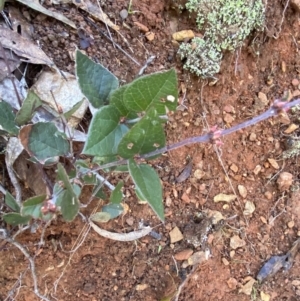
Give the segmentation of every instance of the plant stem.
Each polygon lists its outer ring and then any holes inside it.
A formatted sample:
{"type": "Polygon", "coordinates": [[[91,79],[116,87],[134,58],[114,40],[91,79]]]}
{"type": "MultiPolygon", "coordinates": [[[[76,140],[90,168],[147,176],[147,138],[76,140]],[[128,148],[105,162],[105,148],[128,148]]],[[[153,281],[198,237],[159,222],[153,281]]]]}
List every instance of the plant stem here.
{"type": "MultiPolygon", "coordinates": [[[[287,111],[292,107],[300,104],[300,97],[290,102],[283,102],[279,100],[275,100],[273,105],[269,109],[263,113],[251,119],[225,130],[213,130],[205,135],[192,137],[183,140],[176,143],[171,144],[146,154],[141,155],[136,159],[147,159],[160,154],[188,145],[198,143],[216,142],[221,138],[225,136],[250,126],[274,116],[287,111]]],[[[116,161],[105,164],[92,169],[93,172],[103,169],[121,165],[127,164],[128,160],[126,159],[123,159],[116,161]]]]}

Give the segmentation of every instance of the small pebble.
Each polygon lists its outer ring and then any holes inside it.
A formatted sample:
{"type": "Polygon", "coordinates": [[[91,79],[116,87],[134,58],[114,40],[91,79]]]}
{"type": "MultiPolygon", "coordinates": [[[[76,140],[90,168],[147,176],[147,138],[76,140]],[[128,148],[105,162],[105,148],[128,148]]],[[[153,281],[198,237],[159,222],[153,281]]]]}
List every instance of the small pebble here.
{"type": "Polygon", "coordinates": [[[287,223],[289,224],[287,224],[290,229],[294,227],[295,224],[293,220],[289,222],[287,223]]]}
{"type": "Polygon", "coordinates": [[[128,16],[128,11],[126,9],[122,9],[119,14],[120,16],[123,20],[127,18],[128,16]]]}
{"type": "Polygon", "coordinates": [[[295,78],[292,80],[292,85],[294,86],[298,86],[299,84],[299,80],[295,78]]]}

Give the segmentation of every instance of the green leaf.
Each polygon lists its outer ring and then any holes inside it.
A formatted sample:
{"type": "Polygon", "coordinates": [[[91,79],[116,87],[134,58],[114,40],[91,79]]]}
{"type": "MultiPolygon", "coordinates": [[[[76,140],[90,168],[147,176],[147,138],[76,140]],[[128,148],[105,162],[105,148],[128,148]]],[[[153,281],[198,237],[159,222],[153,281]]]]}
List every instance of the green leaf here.
{"type": "Polygon", "coordinates": [[[77,103],[68,111],[63,114],[64,116],[67,120],[80,108],[84,101],[84,99],[83,99],[77,103]]]}
{"type": "Polygon", "coordinates": [[[76,73],[78,78],[78,82],[82,92],[87,98],[93,106],[93,107],[98,108],[108,103],[108,98],[111,92],[117,89],[118,85],[119,85],[118,80],[113,74],[100,64],[95,63],[82,53],[78,49],[76,52],[76,73]]]}
{"type": "Polygon", "coordinates": [[[109,213],[105,212],[97,212],[93,214],[90,217],[91,220],[99,223],[106,223],[111,219],[111,215],[109,213]]]}
{"type": "Polygon", "coordinates": [[[126,158],[131,158],[137,154],[144,154],[165,146],[165,136],[163,128],[159,117],[156,110],[152,107],[147,114],[126,133],[119,144],[118,153],[121,157],[126,158]]]}
{"type": "Polygon", "coordinates": [[[111,203],[104,206],[103,205],[102,212],[104,213],[108,213],[110,215],[110,219],[116,218],[124,212],[124,209],[122,205],[120,204],[115,204],[111,203]]]}
{"type": "Polygon", "coordinates": [[[76,194],[69,190],[64,190],[58,195],[56,203],[58,207],[59,206],[60,206],[62,215],[65,221],[71,222],[77,215],[78,214],[80,205],[76,194]]]}
{"type": "Polygon", "coordinates": [[[35,110],[42,105],[42,101],[41,100],[34,92],[30,90],[28,93],[26,98],[23,103],[21,108],[16,115],[15,122],[19,125],[23,125],[30,121],[31,120],[35,110]]]}
{"type": "Polygon", "coordinates": [[[162,221],[164,221],[164,210],[162,198],[162,187],[158,175],[154,169],[149,166],[145,164],[138,165],[133,159],[128,159],[128,165],[130,174],[139,193],[143,200],[146,200],[153,210],[162,221]]]}
{"type": "Polygon", "coordinates": [[[15,116],[13,112],[12,107],[7,103],[3,101],[1,101],[0,104],[0,125],[2,128],[4,130],[10,134],[13,135],[17,135],[19,131],[19,129],[16,125],[14,119],[15,121],[15,116]]]}
{"type": "Polygon", "coordinates": [[[23,207],[21,211],[22,215],[29,215],[35,219],[41,218],[42,216],[42,214],[41,209],[46,198],[46,195],[39,195],[41,196],[36,196],[28,199],[23,203],[23,207]]]}
{"type": "Polygon", "coordinates": [[[10,213],[3,215],[3,219],[6,223],[14,226],[19,225],[27,224],[30,221],[31,217],[29,216],[22,216],[21,214],[17,213],[13,212],[15,213],[10,213]]]}
{"type": "Polygon", "coordinates": [[[83,151],[84,154],[102,157],[114,155],[117,153],[117,149],[119,142],[124,135],[129,129],[124,125],[119,125],[120,116],[117,110],[113,106],[109,105],[99,109],[93,117],[89,128],[87,141],[86,142],[83,151]]]}
{"type": "Polygon", "coordinates": [[[44,122],[40,122],[35,124],[22,127],[19,137],[24,147],[29,153],[37,158],[41,162],[45,161],[50,158],[57,156],[66,156],[69,152],[70,147],[69,142],[60,135],[59,132],[54,124],[50,122],[42,123],[44,122]]]}
{"type": "Polygon", "coordinates": [[[128,85],[125,85],[116,90],[110,95],[110,99],[109,103],[112,105],[119,111],[120,115],[120,116],[125,117],[128,119],[134,119],[138,117],[139,116],[135,113],[129,110],[125,105],[123,98],[124,98],[124,94],[126,90],[128,87],[128,85]]]}
{"type": "Polygon", "coordinates": [[[124,182],[122,181],[120,181],[112,192],[110,198],[110,202],[114,204],[120,204],[123,198],[122,188],[124,184],[124,182]]]}
{"type": "Polygon", "coordinates": [[[122,103],[129,111],[140,112],[147,111],[151,107],[155,108],[160,116],[166,114],[166,107],[171,111],[175,111],[177,106],[178,91],[177,90],[177,79],[176,74],[174,69],[170,69],[172,70],[152,74],[141,77],[135,80],[126,86],[126,90],[124,91],[122,103]]]}
{"type": "Polygon", "coordinates": [[[12,209],[12,210],[16,212],[20,212],[20,208],[14,197],[7,191],[6,192],[5,197],[5,201],[6,205],[12,209]]]}

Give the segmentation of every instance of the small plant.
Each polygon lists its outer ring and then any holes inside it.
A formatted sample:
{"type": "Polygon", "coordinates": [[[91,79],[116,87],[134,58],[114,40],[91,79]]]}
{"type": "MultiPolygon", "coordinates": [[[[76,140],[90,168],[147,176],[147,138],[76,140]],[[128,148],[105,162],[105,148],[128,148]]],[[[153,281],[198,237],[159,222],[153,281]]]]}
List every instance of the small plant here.
{"type": "Polygon", "coordinates": [[[208,142],[220,144],[220,138],[241,129],[255,124],[295,105],[300,103],[300,98],[289,103],[277,100],[270,109],[260,115],[226,130],[214,128],[206,135],[189,138],[167,146],[163,127],[167,120],[169,111],[175,111],[177,104],[177,80],[175,71],[171,70],[144,76],[136,79],[132,82],[120,87],[118,80],[115,76],[102,66],[93,62],[79,51],[76,52],[76,68],[79,85],[89,101],[97,110],[92,119],[82,153],[91,159],[74,158],[72,147],[72,133],[66,122],[73,112],[79,107],[77,103],[69,112],[61,112],[58,105],[57,118],[61,118],[66,130],[60,130],[51,122],[40,122],[33,124],[27,124],[35,111],[42,103],[33,92],[29,93],[16,117],[10,106],[4,102],[0,102],[0,123],[2,130],[11,136],[8,143],[6,153],[16,153],[16,145],[21,144],[31,157],[31,161],[40,166],[41,173],[44,177],[43,168],[48,165],[56,165],[56,180],[54,185],[48,185],[48,195],[39,195],[22,201],[20,194],[16,194],[16,198],[6,191],[5,202],[9,208],[14,211],[3,215],[4,221],[11,225],[27,224],[33,219],[51,220],[55,214],[60,213],[66,221],[72,221],[77,215],[81,209],[80,196],[83,185],[93,185],[94,189],[93,195],[108,201],[95,218],[102,221],[107,221],[120,215],[123,211],[122,202],[123,198],[122,189],[124,182],[120,181],[114,188],[106,179],[114,172],[129,173],[135,186],[135,191],[138,198],[148,203],[161,221],[164,221],[164,212],[162,188],[158,174],[149,164],[145,164],[145,159],[151,160],[165,152],[190,144],[208,142]],[[63,165],[59,162],[60,157],[64,157],[71,165],[67,172],[63,165]],[[107,197],[102,188],[103,184],[107,184],[112,191],[107,197]]]}
{"type": "Polygon", "coordinates": [[[179,53],[182,59],[187,58],[184,68],[203,78],[211,77],[219,71],[223,52],[227,50],[231,51],[241,46],[245,39],[250,34],[252,30],[261,28],[264,21],[264,7],[261,0],[254,0],[250,1],[246,0],[189,0],[186,4],[187,11],[196,13],[196,22],[200,31],[202,31],[204,35],[202,39],[195,37],[190,44],[184,43],[179,47],[179,53]]]}

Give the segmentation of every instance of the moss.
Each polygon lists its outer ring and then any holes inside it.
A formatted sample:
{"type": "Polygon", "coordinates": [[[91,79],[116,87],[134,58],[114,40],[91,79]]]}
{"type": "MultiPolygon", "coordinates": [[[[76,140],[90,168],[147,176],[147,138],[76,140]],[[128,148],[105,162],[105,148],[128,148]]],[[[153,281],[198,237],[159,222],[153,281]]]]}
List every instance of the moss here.
{"type": "Polygon", "coordinates": [[[218,72],[220,68],[222,53],[226,50],[232,51],[241,46],[246,37],[250,34],[253,29],[261,29],[264,21],[264,7],[261,0],[188,0],[185,7],[191,12],[195,12],[197,16],[196,20],[198,27],[204,34],[203,39],[195,38],[192,41],[192,46],[186,43],[182,44],[179,49],[179,53],[182,58],[187,58],[184,68],[189,70],[204,78],[212,76],[213,70],[217,70],[214,74],[218,72]]]}

